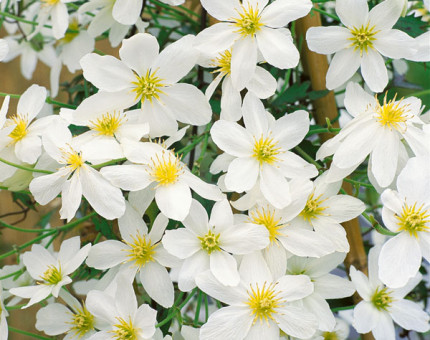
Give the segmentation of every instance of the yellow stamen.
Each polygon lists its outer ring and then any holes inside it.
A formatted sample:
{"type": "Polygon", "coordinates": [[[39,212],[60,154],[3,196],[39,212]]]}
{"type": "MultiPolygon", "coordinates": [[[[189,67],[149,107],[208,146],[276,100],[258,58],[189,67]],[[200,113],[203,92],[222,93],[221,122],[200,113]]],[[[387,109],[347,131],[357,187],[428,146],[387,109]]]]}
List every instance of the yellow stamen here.
{"type": "Polygon", "coordinates": [[[266,210],[263,208],[254,210],[249,214],[251,215],[250,222],[256,224],[264,226],[268,230],[270,242],[278,244],[277,237],[283,234],[279,231],[285,226],[280,223],[281,218],[275,219],[275,210],[270,211],[268,206],[266,210]]]}
{"type": "Polygon", "coordinates": [[[219,242],[219,240],[220,234],[214,234],[210,229],[206,235],[202,237],[198,237],[198,238],[201,242],[201,246],[203,250],[204,250],[209,254],[210,254],[215,251],[220,251],[219,242]]]}
{"type": "Polygon", "coordinates": [[[323,339],[324,340],[340,340],[336,332],[334,331],[330,332],[326,331],[325,333],[324,331],[322,335],[323,339]]]}
{"type": "Polygon", "coordinates": [[[27,129],[28,123],[28,119],[26,116],[16,115],[12,117],[11,117],[9,123],[8,121],[8,125],[16,125],[12,132],[8,135],[11,139],[13,139],[12,143],[15,144],[26,136],[28,132],[27,129]]]}
{"type": "Polygon", "coordinates": [[[410,236],[418,237],[418,232],[430,232],[430,210],[423,210],[424,203],[418,208],[416,201],[413,205],[409,205],[406,203],[403,204],[402,212],[400,216],[396,214],[395,216],[398,220],[399,227],[398,231],[407,231],[410,236]]]}
{"type": "Polygon", "coordinates": [[[254,9],[251,5],[247,9],[242,5],[242,12],[238,12],[240,18],[233,18],[234,25],[238,27],[237,33],[238,33],[243,37],[249,36],[249,35],[253,36],[254,34],[260,30],[263,25],[260,21],[260,14],[258,8],[254,9]]]}
{"type": "Polygon", "coordinates": [[[166,94],[160,89],[166,85],[162,83],[165,80],[156,76],[156,71],[152,72],[148,69],[145,76],[135,75],[137,80],[137,81],[131,83],[136,87],[131,91],[136,92],[136,99],[140,98],[142,105],[148,99],[152,104],[153,99],[160,100],[159,94],[166,94]]]}
{"type": "Polygon", "coordinates": [[[212,65],[215,67],[219,67],[212,73],[219,73],[223,76],[226,75],[230,75],[231,69],[231,53],[230,49],[220,53],[219,56],[212,60],[212,65]]]}
{"type": "Polygon", "coordinates": [[[94,121],[89,121],[92,125],[91,129],[98,132],[100,135],[104,135],[113,137],[118,129],[123,123],[123,118],[118,112],[111,113],[107,113],[103,114],[101,118],[98,118],[94,121]]]}
{"type": "Polygon", "coordinates": [[[277,296],[279,292],[275,290],[276,284],[274,283],[267,284],[265,281],[261,289],[256,283],[255,289],[251,283],[250,288],[247,292],[249,297],[246,303],[251,309],[251,315],[254,315],[253,323],[254,325],[257,320],[269,322],[269,319],[275,321],[272,315],[278,313],[277,309],[283,305],[287,301],[277,296]]]}
{"type": "Polygon", "coordinates": [[[42,6],[53,6],[57,4],[57,3],[61,1],[59,0],[41,0],[42,4],[42,6]]]}
{"type": "Polygon", "coordinates": [[[40,278],[44,281],[43,284],[54,285],[58,284],[63,278],[63,276],[61,270],[61,266],[58,268],[53,265],[49,265],[48,268],[40,278]]]}
{"type": "Polygon", "coordinates": [[[135,329],[132,323],[131,317],[129,317],[129,321],[128,322],[123,319],[124,318],[119,317],[115,318],[117,319],[119,323],[114,325],[114,330],[108,332],[114,333],[113,338],[113,339],[120,340],[137,340],[140,332],[140,329],[135,329]]]}
{"type": "Polygon", "coordinates": [[[125,250],[130,253],[127,256],[129,257],[128,261],[133,262],[139,267],[143,267],[146,263],[154,261],[155,248],[159,245],[157,244],[152,244],[150,239],[147,240],[146,237],[139,234],[134,237],[132,235],[133,243],[124,242],[132,248],[125,250]]]}
{"type": "Polygon", "coordinates": [[[316,218],[321,215],[326,215],[322,212],[328,208],[320,205],[328,198],[324,199],[321,199],[322,195],[322,194],[315,198],[314,197],[314,193],[312,193],[308,198],[307,202],[304,208],[299,215],[309,222],[313,219],[316,218]]]}
{"type": "Polygon", "coordinates": [[[176,183],[179,177],[183,171],[183,167],[180,161],[179,157],[174,156],[171,152],[163,152],[160,158],[157,154],[155,159],[151,159],[152,163],[150,167],[150,174],[159,185],[165,186],[176,183]]]}
{"type": "Polygon", "coordinates": [[[379,310],[383,310],[387,311],[387,310],[391,305],[391,303],[395,300],[389,295],[393,292],[389,291],[387,287],[381,289],[378,287],[373,295],[371,299],[371,301],[375,307],[379,310]]]}
{"type": "MultiPolygon", "coordinates": [[[[71,42],[75,38],[79,35],[79,24],[77,18],[73,18],[70,23],[68,27],[69,31],[66,31],[65,36],[61,39],[59,41],[60,44],[66,44],[71,42]],[[78,32],[70,32],[72,31],[78,31],[78,32]]],[[[53,2],[54,4],[58,2],[57,0],[47,0],[53,2]]]]}
{"type": "Polygon", "coordinates": [[[354,51],[358,49],[360,50],[360,56],[362,56],[364,50],[367,54],[369,48],[373,49],[373,41],[377,39],[373,36],[380,31],[374,31],[375,26],[369,27],[370,23],[368,22],[366,26],[362,25],[362,26],[358,28],[354,27],[349,29],[353,37],[347,38],[352,41],[351,46],[354,46],[354,51]]]}
{"type": "Polygon", "coordinates": [[[272,164],[279,160],[276,156],[281,153],[281,148],[277,146],[277,141],[270,137],[265,137],[261,136],[258,140],[254,137],[253,157],[257,159],[261,165],[264,163],[272,164]]]}
{"type": "Polygon", "coordinates": [[[73,315],[72,320],[70,323],[72,326],[70,330],[69,331],[70,333],[74,333],[79,338],[83,337],[86,333],[94,329],[94,316],[86,309],[85,304],[82,309],[77,309],[77,313],[73,315]]]}
{"type": "Polygon", "coordinates": [[[74,170],[79,170],[82,165],[83,167],[84,161],[82,158],[81,154],[73,150],[72,151],[68,151],[62,150],[63,156],[63,163],[67,164],[67,167],[69,167],[71,172],[76,171],[74,170]]]}
{"type": "Polygon", "coordinates": [[[402,99],[395,103],[396,96],[391,100],[387,102],[386,95],[385,95],[383,104],[382,106],[378,103],[375,111],[377,120],[383,127],[387,127],[398,131],[404,133],[407,128],[406,121],[411,117],[407,113],[409,112],[408,105],[402,104],[402,99]]]}

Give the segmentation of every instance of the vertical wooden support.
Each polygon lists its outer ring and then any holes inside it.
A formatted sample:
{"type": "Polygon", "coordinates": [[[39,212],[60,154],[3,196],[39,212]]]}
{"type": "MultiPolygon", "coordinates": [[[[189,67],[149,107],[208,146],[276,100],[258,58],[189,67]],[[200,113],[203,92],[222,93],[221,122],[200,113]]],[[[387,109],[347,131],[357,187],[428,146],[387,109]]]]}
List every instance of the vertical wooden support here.
{"type": "MultiPolygon", "coordinates": [[[[310,51],[307,45],[305,37],[307,31],[310,27],[321,26],[321,18],[319,12],[313,11],[305,17],[296,21],[296,29],[299,46],[301,46],[301,60],[304,71],[310,78],[312,90],[319,91],[326,89],[326,75],[328,68],[327,56],[310,51]]],[[[345,229],[350,247],[350,251],[347,255],[345,261],[345,265],[348,271],[351,265],[367,274],[367,257],[364,247],[358,217],[342,224],[345,229]]],[[[315,112],[314,117],[318,125],[325,126],[327,117],[333,122],[332,127],[340,127],[337,120],[338,112],[335,100],[334,92],[330,91],[327,95],[314,101],[315,112]]],[[[343,188],[348,194],[352,194],[352,186],[348,183],[344,182],[343,188]]],[[[323,142],[329,139],[334,135],[325,133],[320,136],[323,142]]],[[[374,339],[373,334],[369,333],[362,336],[362,340],[370,340],[374,339]]],[[[362,300],[356,293],[353,298],[356,303],[362,300]]]]}

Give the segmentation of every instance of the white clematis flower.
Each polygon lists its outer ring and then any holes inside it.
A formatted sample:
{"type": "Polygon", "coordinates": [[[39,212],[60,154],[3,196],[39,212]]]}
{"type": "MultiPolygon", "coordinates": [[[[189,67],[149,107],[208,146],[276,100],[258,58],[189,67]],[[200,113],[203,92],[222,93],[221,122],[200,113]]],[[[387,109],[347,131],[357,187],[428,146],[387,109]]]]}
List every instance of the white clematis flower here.
{"type": "Polygon", "coordinates": [[[189,214],[192,198],[190,188],[202,197],[216,201],[222,200],[224,196],[216,185],[206,183],[192,173],[180,160],[172,151],[167,149],[160,144],[147,142],[145,143],[129,143],[125,152],[127,159],[136,164],[128,164],[104,167],[101,170],[102,175],[110,181],[114,185],[128,191],[139,191],[144,189],[149,191],[149,195],[155,196],[155,200],[161,212],[169,218],[181,221],[189,214]]]}
{"type": "Polygon", "coordinates": [[[417,274],[421,265],[422,257],[430,261],[430,174],[430,157],[422,158],[415,157],[410,159],[397,180],[397,192],[390,189],[385,190],[381,197],[383,205],[382,216],[384,224],[390,231],[400,233],[383,244],[379,260],[379,277],[386,285],[392,288],[398,288],[404,286],[408,280],[417,274]]]}
{"type": "Polygon", "coordinates": [[[373,92],[382,92],[388,83],[388,75],[383,56],[393,59],[408,58],[413,56],[416,52],[414,39],[403,32],[392,28],[399,18],[403,8],[402,0],[386,0],[376,5],[369,13],[367,0],[336,0],[336,11],[344,27],[333,26],[327,27],[312,27],[307,32],[306,38],[309,48],[313,51],[323,54],[335,54],[330,64],[326,79],[328,89],[333,89],[343,84],[352,77],[359,67],[361,67],[361,73],[366,83],[373,92]]]}
{"type": "Polygon", "coordinates": [[[222,1],[202,0],[202,5],[208,12],[212,16],[221,22],[207,28],[197,35],[195,45],[200,51],[211,54],[219,53],[231,48],[231,79],[234,86],[237,90],[242,90],[254,76],[259,52],[268,63],[280,69],[291,68],[297,66],[299,59],[299,53],[293,42],[290,31],[284,27],[290,22],[308,14],[312,6],[311,0],[276,0],[269,4],[267,0],[226,0],[222,1]]]}
{"type": "Polygon", "coordinates": [[[37,244],[33,245],[31,251],[24,253],[22,259],[30,275],[36,280],[38,284],[34,286],[20,287],[10,289],[9,292],[23,298],[30,298],[30,300],[24,309],[46,298],[51,294],[55,297],[58,297],[61,287],[72,282],[72,279],[68,276],[72,273],[83,263],[91,247],[90,243],[80,249],[80,239],[78,236],[63,241],[57,256],[55,257],[46,249],[42,246],[37,244]]]}
{"type": "Polygon", "coordinates": [[[119,271],[131,281],[133,281],[138,272],[143,287],[150,297],[159,304],[166,308],[172,307],[174,297],[174,290],[173,285],[165,266],[171,267],[178,261],[174,257],[168,254],[160,242],[168,222],[167,218],[161,214],[156,218],[149,233],[146,225],[139,214],[127,202],[126,212],[118,221],[120,231],[123,241],[110,240],[98,243],[92,247],[86,262],[88,266],[103,270],[111,268],[120,265],[119,271]]]}
{"type": "Polygon", "coordinates": [[[208,101],[202,92],[192,85],[177,82],[182,78],[194,67],[198,57],[198,53],[193,47],[194,36],[189,35],[184,37],[168,46],[160,54],[158,42],[154,36],[144,33],[139,33],[128,39],[124,40],[119,52],[121,61],[111,56],[102,56],[95,54],[89,54],[81,59],[81,65],[84,72],[84,77],[101,90],[97,93],[84,100],[77,108],[77,112],[88,113],[92,111],[109,111],[128,108],[140,101],[142,122],[149,123],[151,137],[171,135],[178,130],[177,121],[198,126],[206,124],[210,121],[212,112],[208,101]]]}
{"type": "Polygon", "coordinates": [[[297,145],[302,141],[309,129],[309,114],[305,111],[297,111],[287,115],[275,121],[271,115],[267,113],[261,101],[249,92],[244,99],[242,110],[245,128],[235,123],[227,121],[216,121],[211,130],[212,139],[218,147],[233,157],[227,160],[229,164],[225,180],[225,185],[228,190],[239,192],[251,190],[258,182],[262,194],[268,202],[278,209],[284,208],[291,200],[289,185],[287,178],[309,178],[314,177],[319,173],[314,165],[310,164],[289,150],[297,145]]]}
{"type": "Polygon", "coordinates": [[[62,197],[62,207],[60,211],[61,218],[67,219],[69,221],[74,217],[77,210],[79,208],[82,196],[85,197],[96,212],[107,219],[112,219],[117,218],[123,215],[125,210],[125,201],[120,189],[111,185],[101,174],[86,163],[85,155],[81,153],[79,147],[72,138],[71,132],[62,125],[54,125],[43,137],[43,143],[47,154],[61,166],[55,173],[34,178],[30,184],[29,189],[38,203],[44,205],[48,203],[56,197],[61,191],[62,197]]]}
{"type": "Polygon", "coordinates": [[[366,92],[356,83],[350,82],[347,86],[344,103],[347,110],[354,118],[333,138],[324,143],[318,151],[316,157],[321,159],[334,154],[332,163],[327,176],[327,182],[334,182],[342,179],[354,171],[370,153],[369,167],[368,171],[373,176],[380,187],[388,187],[393,181],[397,171],[399,157],[406,152],[402,140],[404,139],[415,154],[424,154],[428,149],[423,131],[417,126],[424,125],[419,116],[422,110],[420,99],[413,97],[398,100],[394,99],[387,101],[385,96],[382,106],[377,99],[366,92]]]}
{"type": "Polygon", "coordinates": [[[198,287],[207,294],[228,305],[211,314],[206,324],[202,326],[199,340],[246,339],[255,339],[278,340],[281,331],[290,336],[302,339],[307,339],[313,335],[317,327],[317,321],[313,315],[299,307],[291,304],[297,302],[311,294],[314,286],[306,275],[285,275],[277,279],[273,278],[261,255],[257,252],[254,256],[243,260],[240,267],[241,283],[236,287],[227,287],[223,285],[207,270],[196,278],[198,287]]]}
{"type": "Polygon", "coordinates": [[[396,289],[392,289],[383,285],[378,276],[378,258],[381,247],[373,247],[369,253],[369,277],[367,278],[362,272],[358,271],[352,265],[350,269],[350,277],[359,295],[364,299],[354,309],[354,314],[353,327],[360,333],[365,333],[372,332],[376,340],[395,340],[395,331],[393,321],[406,330],[414,330],[420,332],[426,332],[430,329],[429,320],[429,315],[423,311],[421,306],[405,297],[422,279],[421,273],[410,279],[405,286],[396,289]]]}
{"type": "Polygon", "coordinates": [[[269,242],[269,235],[267,230],[248,223],[234,223],[233,214],[227,199],[215,203],[209,220],[206,210],[198,201],[193,200],[189,214],[183,222],[185,228],[174,230],[167,230],[162,242],[168,252],[177,257],[184,260],[180,269],[178,281],[180,290],[187,291],[195,287],[195,279],[198,274],[208,269],[223,285],[234,286],[238,284],[240,279],[237,269],[237,262],[233,255],[244,255],[266,247],[269,242]]]}

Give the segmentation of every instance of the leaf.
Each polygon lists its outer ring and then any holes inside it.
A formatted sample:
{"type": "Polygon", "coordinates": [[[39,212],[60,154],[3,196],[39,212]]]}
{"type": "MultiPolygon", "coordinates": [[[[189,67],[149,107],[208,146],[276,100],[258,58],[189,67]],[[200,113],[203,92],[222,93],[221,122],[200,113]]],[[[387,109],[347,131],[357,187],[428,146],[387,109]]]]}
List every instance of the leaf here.
{"type": "Polygon", "coordinates": [[[393,28],[398,29],[404,32],[413,37],[416,37],[426,32],[428,23],[422,21],[419,17],[415,17],[414,15],[410,15],[405,17],[401,17],[397,22],[393,28]]]}
{"type": "Polygon", "coordinates": [[[273,106],[280,106],[287,103],[293,103],[302,98],[306,97],[307,91],[311,84],[309,81],[304,82],[299,84],[295,84],[288,88],[276,98],[273,102],[273,106]]]}

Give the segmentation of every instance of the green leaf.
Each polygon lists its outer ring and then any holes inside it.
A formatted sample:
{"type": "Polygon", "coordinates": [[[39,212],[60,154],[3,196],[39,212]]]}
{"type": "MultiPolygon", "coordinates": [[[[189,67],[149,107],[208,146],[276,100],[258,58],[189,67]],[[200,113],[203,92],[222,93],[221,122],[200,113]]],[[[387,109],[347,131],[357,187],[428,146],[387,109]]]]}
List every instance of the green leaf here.
{"type": "Polygon", "coordinates": [[[279,106],[283,105],[287,103],[293,103],[300,99],[305,98],[307,94],[307,91],[311,84],[308,80],[305,82],[299,84],[295,84],[288,88],[273,101],[273,106],[279,106]]]}
{"type": "Polygon", "coordinates": [[[413,37],[416,37],[426,32],[428,23],[422,21],[419,17],[415,17],[414,15],[409,15],[411,16],[402,17],[398,20],[396,24],[393,28],[398,29],[404,32],[413,37]]]}

